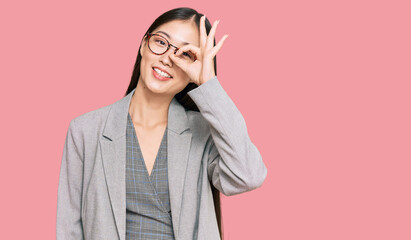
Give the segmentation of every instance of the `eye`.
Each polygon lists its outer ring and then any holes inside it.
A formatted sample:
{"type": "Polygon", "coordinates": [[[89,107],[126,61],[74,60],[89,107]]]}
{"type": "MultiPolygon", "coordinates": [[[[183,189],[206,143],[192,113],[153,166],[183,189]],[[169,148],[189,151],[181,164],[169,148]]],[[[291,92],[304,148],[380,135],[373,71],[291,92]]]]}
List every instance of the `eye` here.
{"type": "Polygon", "coordinates": [[[166,43],[160,39],[157,39],[156,42],[161,45],[164,45],[165,47],[166,43]]]}
{"type": "Polygon", "coordinates": [[[185,59],[189,59],[194,61],[194,58],[195,60],[194,54],[193,54],[190,52],[183,52],[182,55],[185,59]]]}

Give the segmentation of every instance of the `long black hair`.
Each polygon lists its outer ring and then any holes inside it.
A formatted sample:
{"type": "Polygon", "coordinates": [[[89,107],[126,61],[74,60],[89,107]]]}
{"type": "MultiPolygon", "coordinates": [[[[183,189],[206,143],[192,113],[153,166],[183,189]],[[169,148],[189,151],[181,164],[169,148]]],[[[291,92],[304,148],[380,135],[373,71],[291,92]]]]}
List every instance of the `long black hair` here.
{"type": "MultiPolygon", "coordinates": [[[[203,15],[199,13],[195,10],[191,8],[182,7],[173,9],[166,12],[161,15],[153,22],[144,35],[142,41],[148,32],[150,33],[161,25],[171,21],[176,20],[194,21],[198,29],[200,28],[200,20],[203,15]]],[[[175,95],[176,100],[183,106],[188,110],[199,111],[199,110],[195,103],[189,96],[187,92],[198,87],[198,85],[194,83],[190,82],[184,89],[175,95]]],[[[141,61],[142,57],[140,53],[141,44],[140,44],[130,83],[126,92],[125,96],[129,94],[130,92],[136,88],[140,75],[140,69],[141,61]]],[[[222,225],[221,205],[220,196],[220,192],[210,183],[213,195],[214,205],[217,218],[217,221],[221,238],[223,238],[222,225]]],[[[205,25],[207,36],[210,31],[212,26],[207,18],[205,20],[205,25]]],[[[215,55],[214,60],[214,65],[215,73],[217,76],[217,61],[215,55]]],[[[214,46],[216,45],[215,38],[214,40],[214,46]]]]}

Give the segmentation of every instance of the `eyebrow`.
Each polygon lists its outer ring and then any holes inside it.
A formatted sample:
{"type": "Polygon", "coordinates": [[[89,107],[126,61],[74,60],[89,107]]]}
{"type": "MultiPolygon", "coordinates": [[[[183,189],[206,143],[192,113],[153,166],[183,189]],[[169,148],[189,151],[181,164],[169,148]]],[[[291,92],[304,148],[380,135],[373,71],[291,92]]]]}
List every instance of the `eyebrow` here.
{"type": "MultiPolygon", "coordinates": [[[[172,39],[169,34],[163,31],[160,30],[155,33],[161,33],[165,35],[170,39],[172,39]]],[[[190,43],[186,42],[182,42],[183,45],[187,45],[190,43]]]]}

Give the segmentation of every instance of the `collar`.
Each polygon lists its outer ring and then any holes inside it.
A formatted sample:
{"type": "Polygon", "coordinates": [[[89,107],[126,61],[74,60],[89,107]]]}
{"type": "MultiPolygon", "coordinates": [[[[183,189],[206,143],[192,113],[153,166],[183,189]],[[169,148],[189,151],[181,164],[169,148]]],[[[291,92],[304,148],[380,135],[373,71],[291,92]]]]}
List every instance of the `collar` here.
{"type": "MultiPolygon", "coordinates": [[[[112,104],[109,111],[103,131],[103,136],[110,139],[110,140],[114,140],[118,138],[126,135],[127,120],[128,112],[131,100],[134,93],[136,89],[133,89],[131,92],[121,99],[112,104]]],[[[189,128],[189,124],[188,119],[185,108],[178,101],[174,96],[168,108],[168,129],[175,132],[175,133],[180,134],[189,128]]]]}

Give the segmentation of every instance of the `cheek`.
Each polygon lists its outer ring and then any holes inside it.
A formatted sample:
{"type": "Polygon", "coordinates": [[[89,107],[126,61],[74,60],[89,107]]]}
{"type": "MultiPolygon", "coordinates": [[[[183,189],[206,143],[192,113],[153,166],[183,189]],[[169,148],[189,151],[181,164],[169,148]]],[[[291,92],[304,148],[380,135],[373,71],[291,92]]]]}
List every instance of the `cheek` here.
{"type": "Polygon", "coordinates": [[[142,56],[142,57],[140,65],[140,72],[141,74],[145,74],[150,73],[151,69],[151,64],[152,60],[148,55],[147,57],[147,53],[142,56]]]}

